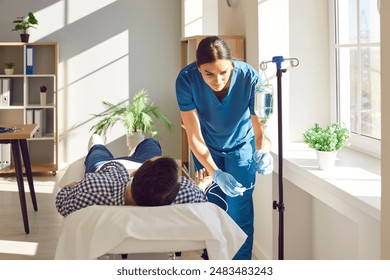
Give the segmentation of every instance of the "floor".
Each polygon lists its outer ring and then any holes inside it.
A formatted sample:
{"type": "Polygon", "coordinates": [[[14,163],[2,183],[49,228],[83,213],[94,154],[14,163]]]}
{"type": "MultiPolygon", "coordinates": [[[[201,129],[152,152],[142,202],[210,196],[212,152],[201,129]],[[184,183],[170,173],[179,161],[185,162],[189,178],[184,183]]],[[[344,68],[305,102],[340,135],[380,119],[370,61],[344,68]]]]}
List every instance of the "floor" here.
{"type": "MultiPolygon", "coordinates": [[[[15,178],[11,176],[5,177],[0,177],[0,260],[50,260],[54,259],[55,251],[62,223],[62,217],[57,213],[54,202],[57,180],[61,175],[61,171],[55,176],[34,176],[34,183],[38,205],[38,212],[33,211],[30,194],[26,189],[26,197],[30,230],[30,234],[25,234],[22,217],[16,182],[15,178]]],[[[200,259],[201,252],[183,252],[182,256],[176,259],[200,259]]],[[[143,255],[136,258],[142,259],[143,255]]],[[[24,186],[28,186],[26,180],[24,186]]]]}
{"type": "MultiPolygon", "coordinates": [[[[30,194],[26,189],[26,197],[30,230],[30,234],[25,234],[17,188],[16,180],[12,177],[0,177],[0,259],[5,260],[13,260],[32,259],[49,260],[54,258],[55,250],[62,222],[62,217],[57,213],[54,203],[54,195],[56,180],[56,176],[47,176],[43,177],[34,177],[34,183],[38,205],[38,212],[33,211],[30,194]]],[[[25,180],[25,187],[29,185],[25,180]]]]}

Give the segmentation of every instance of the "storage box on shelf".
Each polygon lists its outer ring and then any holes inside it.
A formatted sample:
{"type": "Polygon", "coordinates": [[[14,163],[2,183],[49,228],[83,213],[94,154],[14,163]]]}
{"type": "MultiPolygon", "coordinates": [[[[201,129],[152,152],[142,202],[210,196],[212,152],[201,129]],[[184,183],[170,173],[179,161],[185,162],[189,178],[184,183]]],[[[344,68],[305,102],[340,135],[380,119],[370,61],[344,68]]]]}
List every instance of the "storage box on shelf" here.
{"type": "MultiPolygon", "coordinates": [[[[3,70],[0,69],[0,93],[3,98],[6,91],[9,96],[8,101],[4,102],[4,98],[0,104],[0,124],[9,124],[38,123],[39,129],[33,139],[28,140],[28,145],[32,167],[32,172],[36,173],[47,172],[55,174],[58,169],[58,141],[57,118],[58,69],[59,57],[59,44],[54,42],[44,43],[5,43],[0,43],[0,66],[13,61],[15,72],[11,75],[5,75],[3,70]],[[40,86],[47,86],[47,99],[45,104],[40,102],[40,86]]],[[[11,166],[6,168],[0,168],[0,174],[15,172],[11,161],[11,166]]],[[[0,157],[8,157],[3,153],[0,157]]]]}
{"type": "MultiPolygon", "coordinates": [[[[196,60],[196,50],[198,45],[202,39],[206,37],[206,35],[202,35],[198,36],[186,37],[180,40],[181,54],[181,68],[183,68],[196,60]]],[[[194,178],[194,165],[190,149],[188,144],[186,131],[184,126],[182,123],[181,128],[181,145],[182,149],[181,162],[181,169],[183,176],[186,176],[190,178],[194,178]]],[[[228,44],[231,49],[232,54],[233,58],[243,61],[245,61],[245,40],[243,36],[217,35],[221,38],[228,44]]]]}

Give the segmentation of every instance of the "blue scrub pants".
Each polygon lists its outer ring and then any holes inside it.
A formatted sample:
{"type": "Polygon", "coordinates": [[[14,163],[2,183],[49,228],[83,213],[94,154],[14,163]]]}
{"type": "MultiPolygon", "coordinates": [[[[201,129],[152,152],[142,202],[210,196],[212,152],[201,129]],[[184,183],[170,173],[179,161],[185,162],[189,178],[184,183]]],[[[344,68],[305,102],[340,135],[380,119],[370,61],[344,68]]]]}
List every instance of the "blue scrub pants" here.
{"type": "MultiPolygon", "coordinates": [[[[209,201],[221,206],[228,214],[240,227],[248,236],[244,244],[236,254],[233,259],[238,260],[250,260],[252,256],[254,225],[254,214],[252,194],[253,194],[256,175],[255,164],[252,158],[252,156],[255,150],[254,141],[252,137],[252,141],[239,145],[236,149],[225,152],[221,152],[210,149],[211,154],[217,166],[223,171],[229,173],[248,190],[244,192],[243,196],[231,197],[225,195],[219,187],[217,187],[206,193],[209,201]],[[221,197],[226,203],[221,204],[221,197]]],[[[202,169],[203,167],[193,155],[196,170],[202,169]]]]}
{"type": "Polygon", "coordinates": [[[127,156],[115,158],[111,153],[104,145],[98,144],[92,146],[87,155],[85,160],[86,172],[87,173],[95,172],[97,168],[106,162],[111,160],[118,159],[122,159],[142,163],[147,160],[153,157],[162,155],[161,147],[159,143],[156,139],[152,138],[147,138],[138,144],[134,152],[131,156],[127,156]]]}

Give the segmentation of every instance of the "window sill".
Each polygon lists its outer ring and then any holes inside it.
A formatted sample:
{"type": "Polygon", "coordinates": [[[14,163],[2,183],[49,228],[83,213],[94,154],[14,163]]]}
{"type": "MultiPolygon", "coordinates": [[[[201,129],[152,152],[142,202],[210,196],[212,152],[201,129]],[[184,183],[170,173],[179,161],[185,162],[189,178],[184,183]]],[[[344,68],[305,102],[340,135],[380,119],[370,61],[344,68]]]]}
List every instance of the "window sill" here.
{"type": "MultiPolygon", "coordinates": [[[[284,178],[311,195],[327,204],[347,216],[354,215],[356,210],[360,211],[370,216],[379,221],[380,217],[381,185],[380,164],[380,160],[347,148],[340,150],[337,155],[336,164],[334,169],[327,171],[319,170],[315,150],[308,148],[305,143],[291,143],[284,148],[283,172],[284,178]]],[[[278,167],[277,152],[274,152],[274,171],[278,174],[278,167]]]]}

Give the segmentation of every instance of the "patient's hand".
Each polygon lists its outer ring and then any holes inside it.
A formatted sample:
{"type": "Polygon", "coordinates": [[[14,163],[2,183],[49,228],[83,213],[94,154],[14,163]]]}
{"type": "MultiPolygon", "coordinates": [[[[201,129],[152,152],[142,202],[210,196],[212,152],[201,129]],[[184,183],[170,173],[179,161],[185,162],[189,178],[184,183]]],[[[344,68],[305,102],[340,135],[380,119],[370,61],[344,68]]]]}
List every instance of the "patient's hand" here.
{"type": "Polygon", "coordinates": [[[205,191],[207,187],[211,185],[212,181],[212,176],[210,176],[205,168],[195,172],[195,182],[202,191],[205,191]]]}
{"type": "Polygon", "coordinates": [[[72,182],[64,186],[65,187],[72,187],[76,185],[77,184],[79,183],[75,181],[72,182]]]}

